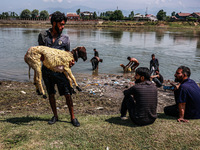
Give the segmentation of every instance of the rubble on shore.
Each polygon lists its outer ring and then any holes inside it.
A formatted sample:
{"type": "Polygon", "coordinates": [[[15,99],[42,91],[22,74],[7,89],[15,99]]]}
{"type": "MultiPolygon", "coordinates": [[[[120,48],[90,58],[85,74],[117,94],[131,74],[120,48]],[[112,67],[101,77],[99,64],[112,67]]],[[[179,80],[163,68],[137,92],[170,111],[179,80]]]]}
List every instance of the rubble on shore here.
{"type": "MultiPolygon", "coordinates": [[[[129,88],[134,85],[133,76],[132,74],[122,75],[113,75],[103,74],[96,76],[85,74],[76,74],[75,76],[82,91],[72,95],[74,106],[74,110],[76,114],[120,114],[120,109],[121,103],[123,99],[123,91],[129,88]]],[[[44,99],[40,96],[36,94],[34,85],[30,82],[3,81],[0,81],[0,88],[1,91],[0,96],[0,108],[1,112],[0,115],[4,115],[10,113],[24,113],[28,115],[30,114],[52,113],[49,105],[48,99],[44,99]]],[[[158,88],[158,101],[157,112],[162,113],[165,106],[174,104],[174,100],[173,91],[169,90],[165,90],[161,87],[162,88],[158,88]]],[[[59,94],[56,94],[58,112],[63,114],[68,113],[68,109],[63,96],[59,96],[59,94]]],[[[165,81],[164,85],[169,85],[169,81],[165,81]]]]}

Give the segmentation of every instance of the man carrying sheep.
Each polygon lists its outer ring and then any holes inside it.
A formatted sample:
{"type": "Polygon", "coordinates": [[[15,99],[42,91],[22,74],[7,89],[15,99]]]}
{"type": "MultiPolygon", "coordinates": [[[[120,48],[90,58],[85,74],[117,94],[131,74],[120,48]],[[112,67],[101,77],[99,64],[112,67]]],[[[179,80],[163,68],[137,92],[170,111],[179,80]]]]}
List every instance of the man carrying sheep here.
{"type": "MultiPolygon", "coordinates": [[[[54,115],[50,121],[49,120],[48,124],[54,124],[57,120],[58,122],[58,117],[57,113],[55,95],[56,91],[55,88],[55,84],[57,84],[58,89],[60,96],[64,95],[68,106],[71,117],[71,123],[75,126],[79,128],[80,124],[74,115],[72,97],[71,99],[72,89],[69,82],[69,81],[64,74],[65,73],[54,72],[48,69],[43,65],[42,68],[42,75],[49,97],[49,101],[52,111],[54,115]]],[[[65,24],[67,20],[64,13],[61,13],[57,11],[52,14],[51,19],[52,28],[48,30],[41,32],[38,37],[38,41],[39,45],[47,46],[49,47],[67,51],[70,51],[70,41],[68,36],[62,34],[63,29],[65,24]]],[[[74,62],[71,62],[69,67],[72,67],[74,64],[74,62]]],[[[45,59],[41,56],[41,60],[45,59]]]]}

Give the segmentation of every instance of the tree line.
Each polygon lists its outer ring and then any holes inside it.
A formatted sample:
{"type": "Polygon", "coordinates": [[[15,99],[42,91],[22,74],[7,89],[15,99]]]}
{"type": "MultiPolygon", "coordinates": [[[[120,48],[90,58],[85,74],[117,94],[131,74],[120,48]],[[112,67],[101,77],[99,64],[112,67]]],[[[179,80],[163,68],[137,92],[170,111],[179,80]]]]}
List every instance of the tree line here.
{"type": "Polygon", "coordinates": [[[49,15],[48,11],[44,10],[39,12],[39,10],[35,9],[32,11],[31,11],[28,9],[24,9],[20,14],[19,16],[17,13],[13,12],[2,12],[4,13],[0,14],[0,18],[3,19],[8,19],[12,18],[19,19],[42,19],[44,20],[49,19],[49,15]]]}
{"type": "MultiPolygon", "coordinates": [[[[96,12],[95,12],[90,16],[84,16],[81,12],[79,8],[76,12],[79,16],[80,14],[81,19],[99,19],[115,21],[118,20],[133,20],[134,18],[134,11],[131,11],[129,15],[130,16],[124,16],[121,10],[109,11],[103,12],[102,11],[98,17],[96,12]]],[[[31,11],[29,9],[25,9],[18,15],[17,13],[13,12],[2,12],[4,13],[0,14],[0,18],[5,19],[13,18],[22,19],[49,19],[49,15],[48,11],[44,10],[39,12],[39,10],[35,9],[31,11]]],[[[176,13],[174,12],[172,12],[171,16],[168,16],[167,17],[166,13],[162,8],[157,14],[156,16],[158,20],[161,20],[166,21],[172,16],[175,16],[176,13]]]]}

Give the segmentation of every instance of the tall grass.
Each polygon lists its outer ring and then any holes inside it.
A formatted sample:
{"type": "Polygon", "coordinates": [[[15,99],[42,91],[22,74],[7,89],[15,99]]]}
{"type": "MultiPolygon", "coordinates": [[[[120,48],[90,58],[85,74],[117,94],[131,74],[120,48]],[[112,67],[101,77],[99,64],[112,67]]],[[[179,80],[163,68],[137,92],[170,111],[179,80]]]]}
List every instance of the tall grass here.
{"type": "Polygon", "coordinates": [[[21,115],[9,116],[0,116],[0,149],[49,149],[111,149],[109,150],[118,149],[187,149],[200,149],[200,124],[199,120],[192,120],[188,123],[180,123],[176,122],[175,118],[167,118],[164,114],[160,114],[159,117],[154,124],[147,126],[140,127],[135,125],[129,120],[123,121],[117,116],[110,116],[102,115],[98,116],[94,115],[82,116],[78,116],[81,126],[77,128],[72,126],[67,117],[61,115],[60,121],[53,125],[47,125],[47,120],[52,117],[48,115],[32,116],[25,116],[21,115]]]}

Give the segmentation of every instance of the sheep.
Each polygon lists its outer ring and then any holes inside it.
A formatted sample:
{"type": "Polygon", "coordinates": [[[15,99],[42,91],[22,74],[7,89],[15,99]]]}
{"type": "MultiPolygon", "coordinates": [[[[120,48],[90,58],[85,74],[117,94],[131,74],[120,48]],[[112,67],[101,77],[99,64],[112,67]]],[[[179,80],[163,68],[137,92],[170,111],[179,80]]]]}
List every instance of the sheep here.
{"type": "Polygon", "coordinates": [[[49,69],[55,72],[63,72],[68,79],[69,79],[71,87],[72,87],[72,83],[71,79],[72,79],[77,89],[77,90],[81,91],[81,89],[79,88],[74,76],[73,75],[71,71],[70,64],[70,62],[78,61],[78,58],[82,58],[84,61],[87,60],[87,55],[85,47],[77,47],[70,52],[70,51],[59,50],[45,46],[37,46],[33,47],[30,47],[24,57],[25,62],[28,64],[29,68],[29,80],[30,78],[30,69],[32,68],[34,71],[34,84],[36,88],[36,90],[39,95],[43,95],[43,98],[47,98],[44,91],[41,80],[42,80],[42,76],[41,67],[42,64],[49,69]],[[41,63],[41,57],[44,58],[41,63]]]}
{"type": "Polygon", "coordinates": [[[121,64],[120,65],[123,69],[124,73],[129,72],[131,72],[131,68],[129,67],[128,69],[125,65],[121,64]]]}

